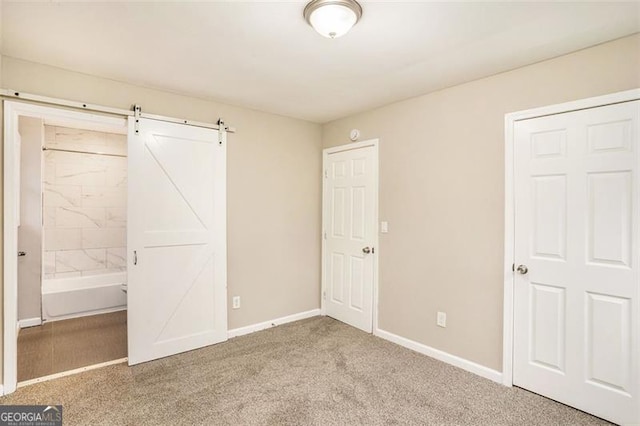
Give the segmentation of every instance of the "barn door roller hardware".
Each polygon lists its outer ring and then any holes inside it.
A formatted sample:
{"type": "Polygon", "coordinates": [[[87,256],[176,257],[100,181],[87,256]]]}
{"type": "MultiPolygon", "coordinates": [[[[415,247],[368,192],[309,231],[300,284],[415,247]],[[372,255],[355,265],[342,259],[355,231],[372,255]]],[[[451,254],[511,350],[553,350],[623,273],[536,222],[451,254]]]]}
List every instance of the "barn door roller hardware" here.
{"type": "Polygon", "coordinates": [[[59,106],[81,110],[96,112],[112,115],[126,117],[136,117],[136,134],[139,133],[139,119],[144,118],[206,128],[222,131],[224,133],[235,133],[236,129],[225,124],[221,118],[215,123],[206,123],[183,119],[162,116],[153,114],[143,113],[140,105],[135,105],[129,110],[98,105],[91,104],[83,102],[73,101],[20,92],[8,89],[0,89],[0,99],[16,99],[41,104],[59,106]]]}
{"type": "Polygon", "coordinates": [[[140,118],[144,118],[181,124],[218,130],[218,141],[220,145],[224,143],[226,133],[235,133],[235,128],[226,125],[223,118],[219,118],[215,124],[206,123],[189,120],[166,117],[142,112],[141,106],[137,104],[133,106],[133,115],[135,119],[135,127],[134,125],[135,134],[139,134],[139,126],[140,118]]]}

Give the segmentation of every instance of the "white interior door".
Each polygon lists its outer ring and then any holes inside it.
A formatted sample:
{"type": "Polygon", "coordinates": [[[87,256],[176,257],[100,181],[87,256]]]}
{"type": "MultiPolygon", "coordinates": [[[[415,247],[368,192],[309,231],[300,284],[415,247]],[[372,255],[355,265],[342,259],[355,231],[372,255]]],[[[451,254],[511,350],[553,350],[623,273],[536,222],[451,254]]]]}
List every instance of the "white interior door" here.
{"type": "Polygon", "coordinates": [[[140,118],[139,135],[134,132],[134,119],[129,121],[128,241],[128,345],[130,365],[225,341],[227,337],[226,283],[226,198],[225,187],[226,143],[218,144],[218,131],[209,129],[140,118]]]}
{"type": "Polygon", "coordinates": [[[377,146],[361,142],[354,147],[347,146],[326,150],[324,156],[324,167],[325,173],[323,197],[323,218],[324,240],[323,300],[325,314],[367,332],[372,332],[374,272],[376,255],[377,165],[377,146]]]}
{"type": "Polygon", "coordinates": [[[514,384],[617,423],[638,424],[640,420],[639,384],[640,380],[639,253],[639,163],[640,101],[635,101],[515,122],[515,266],[523,265],[514,282],[514,384]]]}

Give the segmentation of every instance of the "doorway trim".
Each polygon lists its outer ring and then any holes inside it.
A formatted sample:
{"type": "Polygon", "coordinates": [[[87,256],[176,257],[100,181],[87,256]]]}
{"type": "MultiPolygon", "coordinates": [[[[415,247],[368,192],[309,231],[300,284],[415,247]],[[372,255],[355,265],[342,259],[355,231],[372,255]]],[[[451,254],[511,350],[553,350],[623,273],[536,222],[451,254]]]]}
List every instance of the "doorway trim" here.
{"type": "Polygon", "coordinates": [[[3,275],[3,305],[4,309],[3,318],[4,322],[3,331],[3,363],[2,394],[8,394],[14,392],[17,387],[17,339],[18,329],[17,310],[18,306],[17,257],[17,222],[16,207],[18,200],[16,181],[19,171],[15,165],[16,145],[15,136],[18,132],[19,116],[26,116],[43,119],[54,120],[58,122],[69,122],[82,125],[89,129],[127,128],[127,122],[124,117],[103,115],[45,106],[17,101],[10,101],[4,100],[4,126],[3,139],[4,143],[3,202],[3,227],[3,262],[4,266],[3,275]]]}
{"type": "Polygon", "coordinates": [[[322,243],[321,250],[321,307],[320,312],[322,316],[326,315],[325,297],[326,293],[326,276],[325,272],[326,260],[326,245],[324,236],[326,231],[325,220],[327,218],[325,194],[326,186],[325,173],[327,173],[327,162],[329,154],[360,149],[367,147],[374,147],[374,208],[373,217],[375,225],[375,230],[372,243],[375,250],[373,261],[372,317],[372,334],[377,336],[379,332],[378,323],[378,304],[379,296],[378,292],[379,270],[379,258],[380,254],[379,239],[379,138],[356,142],[323,149],[322,177],[322,230],[321,239],[322,243]]]}
{"type": "Polygon", "coordinates": [[[512,268],[515,263],[515,213],[514,178],[515,174],[514,165],[514,126],[517,121],[587,109],[630,101],[640,100],[640,88],[553,105],[505,114],[505,230],[503,275],[504,279],[503,300],[503,357],[502,380],[503,384],[509,387],[513,386],[513,366],[514,286],[515,274],[512,268]]]}

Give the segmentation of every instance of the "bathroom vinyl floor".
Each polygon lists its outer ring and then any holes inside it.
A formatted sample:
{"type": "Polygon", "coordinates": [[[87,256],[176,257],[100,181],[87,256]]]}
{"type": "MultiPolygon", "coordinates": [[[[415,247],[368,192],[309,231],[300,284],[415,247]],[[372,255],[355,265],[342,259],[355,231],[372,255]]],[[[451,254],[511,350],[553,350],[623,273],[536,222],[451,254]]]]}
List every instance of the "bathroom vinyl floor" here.
{"type": "Polygon", "coordinates": [[[24,381],[49,375],[126,357],[127,353],[127,341],[126,310],[112,313],[90,316],[46,323],[40,326],[27,328],[20,330],[18,338],[18,382],[24,381]]]}

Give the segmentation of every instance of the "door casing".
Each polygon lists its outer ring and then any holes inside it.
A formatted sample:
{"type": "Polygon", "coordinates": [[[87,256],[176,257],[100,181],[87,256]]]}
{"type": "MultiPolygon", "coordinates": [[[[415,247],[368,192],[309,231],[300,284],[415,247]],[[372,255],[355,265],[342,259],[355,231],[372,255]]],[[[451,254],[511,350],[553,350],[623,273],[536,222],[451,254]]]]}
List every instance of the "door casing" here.
{"type": "Polygon", "coordinates": [[[324,177],[327,169],[327,161],[330,154],[346,151],[355,150],[370,147],[374,147],[374,209],[373,216],[376,227],[373,237],[373,246],[375,249],[375,255],[373,259],[373,289],[372,293],[373,297],[372,306],[372,334],[377,335],[379,330],[378,325],[378,296],[379,265],[378,261],[381,251],[379,245],[379,232],[378,232],[379,220],[379,139],[370,139],[365,141],[346,144],[324,149],[323,152],[323,167],[322,171],[323,175],[322,204],[322,236],[321,234],[322,248],[321,277],[321,315],[326,315],[325,297],[326,291],[326,240],[324,237],[327,227],[326,221],[328,218],[327,210],[328,204],[326,200],[326,181],[324,177]]]}
{"type": "MultiPolygon", "coordinates": [[[[514,167],[514,126],[517,121],[551,115],[592,108],[624,102],[640,100],[640,88],[626,91],[564,103],[511,113],[505,115],[505,246],[503,272],[504,279],[503,308],[503,371],[502,376],[504,386],[513,386],[513,368],[514,286],[515,274],[513,267],[515,260],[515,200],[514,193],[515,183],[514,178],[515,174],[514,167]]],[[[640,381],[640,376],[635,379],[640,381]]]]}
{"type": "Polygon", "coordinates": [[[62,124],[79,125],[92,130],[101,130],[126,129],[126,120],[121,117],[109,116],[53,107],[38,105],[17,101],[4,101],[4,142],[3,223],[4,227],[3,240],[4,253],[3,286],[4,323],[3,328],[3,357],[2,386],[0,394],[6,394],[14,392],[17,386],[17,292],[18,288],[17,275],[17,208],[18,196],[15,183],[20,171],[16,167],[14,159],[17,146],[15,139],[19,116],[26,116],[44,119],[53,120],[62,124]]]}

